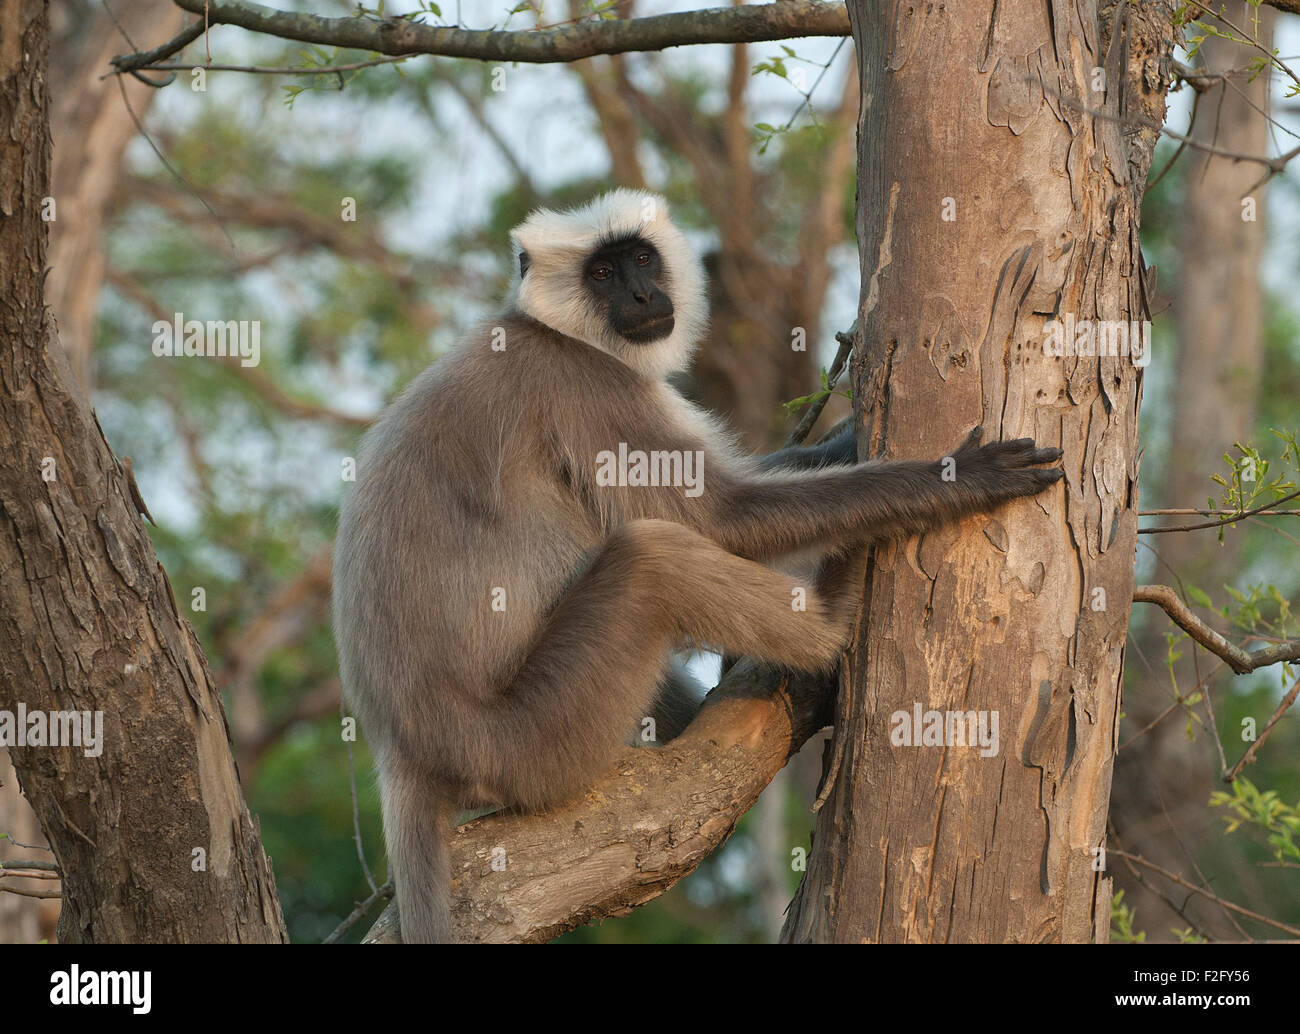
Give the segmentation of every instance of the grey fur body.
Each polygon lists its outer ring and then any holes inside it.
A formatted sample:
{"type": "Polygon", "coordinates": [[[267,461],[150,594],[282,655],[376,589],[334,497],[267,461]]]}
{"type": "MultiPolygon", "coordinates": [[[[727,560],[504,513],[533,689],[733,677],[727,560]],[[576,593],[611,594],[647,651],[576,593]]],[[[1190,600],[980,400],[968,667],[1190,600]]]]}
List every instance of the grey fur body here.
{"type": "MultiPolygon", "coordinates": [[[[695,689],[671,662],[671,651],[688,643],[810,670],[836,664],[859,585],[851,578],[809,586],[766,565],[795,553],[832,554],[873,538],[905,535],[1044,489],[1062,472],[1029,466],[1060,457],[1027,439],[978,447],[975,434],[956,454],[957,480],[944,481],[938,461],[856,465],[852,436],[766,458],[745,457],[712,418],[683,399],[663,378],[688,360],[693,339],[642,344],[632,360],[588,331],[592,314],[549,309],[522,293],[514,310],[480,329],[410,384],[367,437],[358,460],[358,481],[342,508],[335,556],[334,617],[343,686],[375,755],[404,941],[451,939],[446,836],[456,808],[496,804],[540,808],[576,793],[600,776],[647,715],[655,718],[660,740],[679,733],[696,706],[695,689]],[[702,492],[693,496],[683,487],[600,484],[598,454],[634,450],[703,455],[702,492]],[[806,609],[791,605],[806,587],[806,609]],[[650,355],[662,345],[679,356],[650,355]],[[541,310],[559,327],[533,319],[541,310]]],[[[686,246],[656,224],[653,240],[666,257],[678,327],[690,339],[702,330],[702,276],[692,255],[668,254],[686,246]]],[[[591,247],[590,234],[567,253],[546,253],[544,241],[529,241],[530,270],[562,283],[560,263],[591,247]]],[[[626,191],[604,201],[617,216],[632,209],[626,191]]]]}

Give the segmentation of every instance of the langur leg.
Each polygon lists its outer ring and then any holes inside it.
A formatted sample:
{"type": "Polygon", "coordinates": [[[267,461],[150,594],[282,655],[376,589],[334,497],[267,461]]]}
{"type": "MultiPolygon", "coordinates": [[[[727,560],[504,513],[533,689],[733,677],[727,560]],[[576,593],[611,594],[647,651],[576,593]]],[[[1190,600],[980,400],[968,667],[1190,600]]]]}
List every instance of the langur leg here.
{"type": "Polygon", "coordinates": [[[648,716],[654,719],[654,736],[648,742],[643,731],[639,732],[637,738],[638,743],[652,742],[665,743],[679,736],[698,713],[705,691],[680,661],[673,657],[658,689],[658,694],[648,716]]]}
{"type": "Polygon", "coordinates": [[[669,650],[686,638],[698,647],[734,652],[805,670],[828,670],[838,656],[848,625],[810,586],[729,553],[692,530],[668,521],[634,521],[614,531],[592,564],[561,599],[541,629],[534,648],[488,718],[500,746],[486,759],[481,778],[507,802],[536,808],[569,795],[598,778],[643,718],[651,715],[666,670],[669,650]]]}
{"type": "Polygon", "coordinates": [[[763,470],[784,469],[806,470],[827,466],[855,464],[858,460],[855,430],[852,419],[848,418],[837,426],[821,440],[813,445],[792,446],[758,458],[759,467],[763,470]]]}
{"type": "Polygon", "coordinates": [[[814,581],[817,591],[850,621],[860,601],[865,584],[867,561],[870,554],[870,543],[860,542],[836,550],[824,556],[821,560],[814,581]]]}

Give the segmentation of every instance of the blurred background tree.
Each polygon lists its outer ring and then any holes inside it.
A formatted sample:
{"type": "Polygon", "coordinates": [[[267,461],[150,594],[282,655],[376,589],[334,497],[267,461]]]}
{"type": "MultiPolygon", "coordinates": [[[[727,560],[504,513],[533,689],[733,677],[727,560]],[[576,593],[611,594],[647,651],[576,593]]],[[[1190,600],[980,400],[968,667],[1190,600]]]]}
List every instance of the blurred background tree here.
{"type": "MultiPolygon", "coordinates": [[[[1295,296],[1297,181],[1293,171],[1263,184],[1260,167],[1165,142],[1158,148],[1153,177],[1169,171],[1146,195],[1143,214],[1143,250],[1159,271],[1155,331],[1157,360],[1148,368],[1142,423],[1143,448],[1142,509],[1218,507],[1226,494],[1210,476],[1232,477],[1223,457],[1244,458],[1234,443],[1255,444],[1274,468],[1255,485],[1296,472],[1274,430],[1293,433],[1300,419],[1295,296]]],[[[1251,744],[1242,735],[1243,719],[1253,718],[1259,731],[1300,672],[1283,664],[1243,678],[1195,644],[1156,607],[1136,607],[1127,654],[1123,722],[1112,791],[1111,825],[1116,844],[1232,901],[1295,926],[1300,919],[1300,884],[1261,842],[1243,832],[1225,837],[1224,809],[1208,807],[1211,793],[1226,789],[1221,777],[1251,744]]],[[[1171,584],[1215,627],[1235,641],[1245,632],[1295,636],[1287,604],[1298,592],[1294,517],[1242,522],[1220,535],[1214,530],[1142,536],[1138,557],[1138,581],[1171,584]],[[1277,598],[1262,601],[1260,621],[1250,628],[1254,593],[1269,595],[1271,585],[1277,598]]],[[[1178,93],[1185,132],[1201,144],[1246,155],[1289,150],[1297,141],[1296,102],[1282,99],[1291,81],[1259,63],[1260,51],[1245,42],[1209,35],[1193,24],[1178,93]]],[[[1180,930],[1215,940],[1271,934],[1219,907],[1120,860],[1111,860],[1115,880],[1149,940],[1174,940],[1180,930]]],[[[1292,716],[1279,724],[1244,777],[1294,803],[1300,799],[1300,730],[1292,716]]],[[[1277,36],[1284,56],[1296,52],[1294,26],[1263,7],[1242,26],[1265,50],[1274,47],[1274,24],[1292,31],[1277,36]]],[[[1194,523],[1204,517],[1171,515],[1143,519],[1144,528],[1194,523]]]]}

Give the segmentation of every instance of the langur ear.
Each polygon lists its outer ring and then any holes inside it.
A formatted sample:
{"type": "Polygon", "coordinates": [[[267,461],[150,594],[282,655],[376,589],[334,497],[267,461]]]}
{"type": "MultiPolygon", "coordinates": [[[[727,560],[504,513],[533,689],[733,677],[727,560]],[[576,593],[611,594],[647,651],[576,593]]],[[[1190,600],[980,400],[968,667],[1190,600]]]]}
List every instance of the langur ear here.
{"type": "Polygon", "coordinates": [[[527,272],[531,264],[531,259],[526,251],[521,251],[519,255],[519,263],[521,280],[527,272]]]}

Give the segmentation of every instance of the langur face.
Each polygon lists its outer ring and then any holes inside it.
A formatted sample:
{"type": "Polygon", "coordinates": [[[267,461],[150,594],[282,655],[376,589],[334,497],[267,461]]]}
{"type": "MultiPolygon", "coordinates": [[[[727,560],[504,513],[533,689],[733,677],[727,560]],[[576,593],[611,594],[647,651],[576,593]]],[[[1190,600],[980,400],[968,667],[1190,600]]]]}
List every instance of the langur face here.
{"type": "Polygon", "coordinates": [[[665,290],[668,280],[661,257],[653,245],[639,237],[630,237],[608,243],[593,253],[584,266],[584,285],[604,308],[610,325],[616,334],[636,344],[648,344],[669,336],[674,328],[673,304],[665,290]]]}

